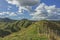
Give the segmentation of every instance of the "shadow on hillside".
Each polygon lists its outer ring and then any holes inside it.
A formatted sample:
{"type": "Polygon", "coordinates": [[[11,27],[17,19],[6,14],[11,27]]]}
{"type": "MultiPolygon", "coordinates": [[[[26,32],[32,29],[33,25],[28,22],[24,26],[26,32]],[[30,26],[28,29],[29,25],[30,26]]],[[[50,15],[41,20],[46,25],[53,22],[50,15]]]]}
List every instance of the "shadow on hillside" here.
{"type": "Polygon", "coordinates": [[[4,38],[6,36],[10,34],[12,34],[8,31],[0,30],[0,37],[4,38]]]}

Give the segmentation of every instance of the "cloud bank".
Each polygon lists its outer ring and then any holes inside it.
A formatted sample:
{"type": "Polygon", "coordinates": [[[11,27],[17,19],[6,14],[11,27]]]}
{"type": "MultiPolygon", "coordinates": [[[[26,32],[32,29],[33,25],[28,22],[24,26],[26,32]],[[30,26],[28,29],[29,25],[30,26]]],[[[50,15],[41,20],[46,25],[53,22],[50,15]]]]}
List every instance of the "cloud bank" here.
{"type": "MultiPolygon", "coordinates": [[[[19,6],[18,12],[15,13],[18,13],[16,14],[13,12],[3,12],[3,14],[1,12],[0,15],[8,14],[6,15],[13,16],[17,16],[15,15],[19,14],[23,14],[24,10],[28,11],[30,14],[28,15],[30,15],[32,20],[41,20],[45,19],[50,20],[60,20],[60,8],[56,8],[56,5],[51,5],[49,6],[44,3],[40,3],[40,0],[6,0],[9,4],[16,5],[18,8],[19,6]],[[35,8],[32,12],[32,6],[36,5],[39,4],[36,8],[36,10],[35,8]]],[[[9,8],[9,10],[10,10],[10,9],[9,8]]],[[[19,18],[20,18],[20,17],[19,16],[19,18]]]]}
{"type": "Polygon", "coordinates": [[[33,6],[39,3],[39,0],[5,0],[9,3],[15,5],[19,7],[19,11],[17,12],[22,12],[22,9],[25,10],[29,11],[28,10],[30,11],[32,9],[31,6],[33,6]]]}
{"type": "MultiPolygon", "coordinates": [[[[6,0],[9,4],[16,5],[18,8],[19,6],[18,10],[19,11],[15,13],[19,14],[23,14],[24,10],[28,11],[29,13],[32,9],[32,5],[33,6],[39,3],[39,0],[6,0]]],[[[12,16],[13,16],[13,15],[12,14],[12,16]]]]}
{"type": "Polygon", "coordinates": [[[36,0],[6,0],[8,3],[17,5],[26,6],[30,6],[35,5],[40,1],[36,0]]]}
{"type": "Polygon", "coordinates": [[[56,6],[54,5],[49,6],[44,3],[41,3],[35,10],[35,12],[31,13],[33,14],[29,14],[32,16],[32,19],[37,20],[41,20],[45,19],[50,20],[60,20],[60,8],[56,8],[56,6]]]}

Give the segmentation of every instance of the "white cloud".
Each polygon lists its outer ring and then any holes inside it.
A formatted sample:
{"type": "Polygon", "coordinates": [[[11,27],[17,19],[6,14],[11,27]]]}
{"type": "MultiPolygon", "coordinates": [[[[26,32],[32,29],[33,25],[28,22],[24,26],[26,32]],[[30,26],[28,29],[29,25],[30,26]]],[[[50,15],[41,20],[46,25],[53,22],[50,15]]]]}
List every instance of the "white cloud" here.
{"type": "Polygon", "coordinates": [[[2,15],[4,15],[4,13],[0,13],[0,17],[2,15]]]}
{"type": "MultiPolygon", "coordinates": [[[[19,8],[17,13],[22,14],[23,14],[24,10],[26,10],[32,13],[30,14],[32,17],[32,19],[36,20],[49,19],[58,19],[56,20],[60,19],[60,8],[56,8],[56,6],[54,5],[49,6],[44,3],[40,3],[40,5],[36,8],[34,12],[31,12],[32,8],[31,6],[35,5],[39,3],[39,0],[7,0],[8,3],[18,6],[19,8]]],[[[9,14],[12,15],[13,17],[13,14],[9,14]]]]}
{"type": "Polygon", "coordinates": [[[12,12],[8,15],[11,16],[18,16],[13,12],[12,12]]]}
{"type": "Polygon", "coordinates": [[[19,5],[19,2],[16,0],[6,0],[8,3],[16,5],[19,5]]]}
{"type": "Polygon", "coordinates": [[[39,1],[40,0],[6,0],[8,3],[17,5],[28,6],[36,5],[39,1]]]}
{"type": "Polygon", "coordinates": [[[50,20],[55,19],[57,20],[60,19],[60,17],[59,19],[60,15],[60,8],[56,8],[56,6],[55,5],[49,6],[43,3],[41,3],[35,10],[35,12],[31,13],[33,14],[29,14],[32,16],[32,19],[37,20],[48,19],[52,19],[50,20]],[[58,16],[59,14],[59,17],[58,16]]]}
{"type": "Polygon", "coordinates": [[[18,15],[13,12],[1,12],[0,15],[0,17],[8,17],[12,16],[16,16],[18,15]]]}
{"type": "Polygon", "coordinates": [[[5,15],[10,13],[8,12],[0,12],[0,16],[4,16],[5,15]]]}
{"type": "MultiPolygon", "coordinates": [[[[32,10],[32,7],[30,6],[33,6],[39,3],[39,0],[5,0],[9,3],[15,5],[18,7],[19,7],[18,12],[15,12],[19,15],[24,13],[24,9],[25,10],[29,12],[33,11],[32,10]]],[[[9,11],[11,7],[9,7],[8,9],[9,11]]],[[[11,15],[11,14],[10,13],[10,15],[11,15]]],[[[12,14],[12,16],[13,16],[13,15],[12,14]]]]}
{"type": "Polygon", "coordinates": [[[23,13],[25,9],[26,10],[28,11],[28,9],[24,8],[26,7],[20,6],[19,9],[18,13],[19,11],[19,13],[23,13]]]}
{"type": "Polygon", "coordinates": [[[6,0],[8,3],[18,6],[19,8],[18,12],[20,13],[24,11],[22,10],[30,11],[33,9],[30,7],[39,3],[39,0],[6,0]]]}

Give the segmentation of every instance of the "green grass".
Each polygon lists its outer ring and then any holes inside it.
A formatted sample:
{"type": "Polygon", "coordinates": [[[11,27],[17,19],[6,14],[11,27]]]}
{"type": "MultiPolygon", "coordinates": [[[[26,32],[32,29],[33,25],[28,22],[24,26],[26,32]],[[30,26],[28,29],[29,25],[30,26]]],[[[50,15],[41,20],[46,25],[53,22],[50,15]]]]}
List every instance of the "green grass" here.
{"type": "Polygon", "coordinates": [[[18,32],[12,34],[2,39],[5,40],[48,40],[47,36],[46,35],[40,36],[39,31],[38,33],[38,28],[41,27],[37,25],[40,23],[35,23],[29,26],[29,27],[24,30],[22,30],[18,32]]]}
{"type": "MultiPolygon", "coordinates": [[[[56,24],[56,21],[54,22],[54,21],[46,21],[46,20],[42,20],[42,21],[36,21],[36,22],[33,22],[28,20],[20,20],[20,21],[16,21],[11,23],[9,22],[6,23],[6,22],[0,22],[0,30],[7,31],[10,32],[11,34],[7,35],[7,36],[4,36],[4,38],[2,38],[0,37],[0,40],[49,40],[49,38],[46,36],[46,33],[44,34],[44,32],[49,31],[47,30],[47,26],[49,29],[58,30],[59,31],[60,30],[60,27],[59,27],[60,25],[59,25],[60,23],[57,22],[56,24]],[[56,29],[53,28],[56,28],[56,29]],[[56,27],[55,27],[56,26],[56,27]]],[[[5,34],[4,34],[5,35],[5,34]]],[[[49,34],[48,35],[49,35],[49,34]]]]}

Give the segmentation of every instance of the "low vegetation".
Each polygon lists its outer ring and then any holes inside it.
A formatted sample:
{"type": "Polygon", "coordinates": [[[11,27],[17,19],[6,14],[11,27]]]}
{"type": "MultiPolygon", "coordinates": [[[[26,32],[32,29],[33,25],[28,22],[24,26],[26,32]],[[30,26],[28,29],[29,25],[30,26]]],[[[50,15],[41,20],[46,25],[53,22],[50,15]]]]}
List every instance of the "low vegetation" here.
{"type": "Polygon", "coordinates": [[[60,36],[59,38],[60,34],[60,21],[49,21],[47,20],[35,21],[25,19],[19,20],[10,20],[12,21],[8,20],[10,21],[6,21],[3,19],[1,19],[5,21],[2,21],[0,19],[0,40],[60,40],[60,36]]]}

